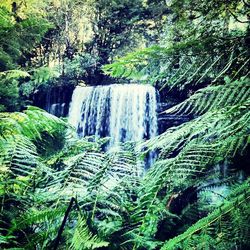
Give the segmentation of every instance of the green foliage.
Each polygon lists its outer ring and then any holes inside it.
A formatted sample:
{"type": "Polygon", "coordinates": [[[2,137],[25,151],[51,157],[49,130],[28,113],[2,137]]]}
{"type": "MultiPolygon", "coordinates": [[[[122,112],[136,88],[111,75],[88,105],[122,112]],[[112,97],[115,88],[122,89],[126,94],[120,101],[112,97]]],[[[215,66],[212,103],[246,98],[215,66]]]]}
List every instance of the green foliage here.
{"type": "Polygon", "coordinates": [[[241,21],[241,18],[247,19],[247,11],[248,5],[239,1],[210,1],[209,4],[198,1],[185,1],[185,3],[180,3],[177,1],[171,1],[168,6],[172,12],[169,16],[169,22],[166,22],[166,31],[160,42],[157,46],[153,46],[130,53],[123,57],[119,58],[111,64],[103,67],[105,73],[114,77],[122,77],[139,81],[155,84],[163,89],[176,87],[181,90],[192,87],[196,88],[205,83],[212,83],[222,82],[225,76],[229,75],[231,79],[239,79],[241,76],[248,75],[249,61],[248,37],[249,33],[249,28],[248,21],[241,21]],[[208,4],[211,8],[208,9],[208,4]]]}
{"type": "MultiPolygon", "coordinates": [[[[119,149],[111,152],[101,152],[106,139],[95,142],[91,138],[75,139],[70,131],[68,138],[62,150],[49,154],[40,154],[37,150],[41,144],[48,148],[44,135],[45,131],[56,140],[60,139],[61,130],[67,126],[63,121],[39,109],[31,107],[24,113],[3,113],[1,121],[1,174],[0,197],[3,202],[1,223],[2,243],[3,248],[20,247],[31,249],[39,246],[43,249],[51,248],[60,226],[68,203],[72,197],[76,197],[76,202],[71,211],[62,236],[60,247],[66,246],[70,249],[94,249],[100,247],[111,249],[174,249],[188,249],[193,246],[202,247],[206,238],[207,247],[215,245],[220,249],[226,249],[236,244],[238,248],[248,246],[249,242],[246,236],[250,228],[246,222],[249,214],[245,199],[248,195],[248,182],[242,184],[234,183],[237,188],[224,202],[222,207],[203,219],[207,215],[203,208],[202,214],[191,220],[191,224],[199,220],[188,229],[177,226],[179,222],[185,220],[185,213],[178,215],[172,212],[168,206],[172,196],[176,193],[181,196],[190,187],[201,187],[205,183],[214,178],[210,170],[217,164],[232,159],[237,155],[244,153],[249,141],[249,99],[247,95],[235,104],[233,99],[226,98],[212,108],[202,108],[202,112],[197,113],[198,117],[178,127],[171,128],[157,138],[144,142],[139,148],[145,147],[149,150],[158,150],[159,154],[155,163],[145,175],[141,176],[137,152],[125,145],[123,150],[119,149]],[[168,236],[163,241],[157,237],[159,226],[164,223],[167,236],[174,230],[181,235],[174,238],[168,236]],[[235,201],[238,205],[236,210],[235,201]]],[[[195,106],[211,91],[216,95],[220,95],[223,85],[199,91],[194,103],[192,96],[182,104],[173,108],[174,112],[183,112],[183,104],[195,111],[189,103],[195,106]]],[[[247,78],[241,82],[229,83],[231,92],[237,96],[235,89],[244,88],[247,78]]]]}
{"type": "MultiPolygon", "coordinates": [[[[194,41],[192,42],[180,43],[171,47],[155,46],[134,52],[116,60],[114,63],[103,67],[105,73],[114,77],[122,77],[135,80],[159,85],[163,89],[168,86],[169,88],[177,87],[181,89],[187,88],[193,85],[196,86],[203,83],[212,81],[215,82],[222,81],[224,76],[229,75],[233,78],[238,78],[243,75],[248,73],[247,69],[249,64],[248,55],[245,48],[243,46],[243,52],[239,53],[232,48],[227,51],[217,52],[218,48],[209,49],[205,44],[204,47],[196,47],[200,45],[199,41],[194,41]],[[228,58],[229,52],[231,56],[228,58]]],[[[225,43],[223,46],[228,47],[225,43]]],[[[212,43],[215,41],[208,41],[212,43]]]]}
{"type": "MultiPolygon", "coordinates": [[[[13,245],[18,237],[15,232],[28,225],[32,225],[32,222],[26,222],[27,219],[20,224],[17,220],[29,213],[29,208],[38,201],[43,202],[43,198],[35,196],[34,191],[40,185],[41,180],[45,180],[50,175],[50,171],[42,162],[41,156],[38,155],[37,148],[39,149],[40,145],[46,143],[48,135],[54,137],[55,135],[54,144],[56,138],[59,139],[60,135],[67,126],[64,122],[53,116],[37,108],[31,107],[23,113],[1,113],[0,128],[1,168],[0,187],[1,199],[3,202],[1,206],[1,224],[5,227],[1,229],[1,233],[4,240],[3,244],[7,246],[9,244],[13,245]]],[[[32,216],[28,216],[30,221],[32,216]]],[[[37,219],[38,213],[35,214],[37,219]]]]}
{"type": "Polygon", "coordinates": [[[0,100],[1,102],[0,107],[0,111],[2,112],[7,110],[10,111],[14,111],[18,105],[19,103],[19,94],[18,81],[14,79],[15,80],[4,80],[0,79],[0,100]]]}
{"type": "Polygon", "coordinates": [[[20,135],[25,136],[32,140],[36,141],[42,138],[44,131],[51,135],[62,132],[62,130],[68,126],[65,122],[52,115],[47,113],[41,109],[34,107],[30,106],[22,113],[18,112],[8,113],[1,113],[1,125],[0,134],[3,139],[7,136],[11,136],[20,135]]]}
{"type": "MultiPolygon", "coordinates": [[[[1,27],[0,50],[0,93],[1,103],[0,110],[14,110],[20,102],[20,95],[28,96],[42,84],[49,84],[58,80],[60,72],[65,79],[84,80],[92,71],[126,50],[128,45],[132,45],[141,29],[153,25],[165,30],[158,45],[132,52],[104,68],[107,74],[154,83],[162,89],[189,89],[189,96],[183,102],[165,111],[166,115],[189,116],[191,120],[177,127],[172,127],[157,137],[137,145],[124,145],[112,151],[104,152],[103,148],[108,139],[78,138],[67,123],[35,107],[29,107],[24,112],[0,113],[0,247],[4,249],[52,249],[70,201],[74,198],[59,244],[59,249],[120,249],[124,250],[167,249],[248,249],[250,244],[249,233],[249,180],[243,181],[237,177],[238,163],[234,164],[236,175],[230,172],[227,176],[213,169],[226,163],[231,166],[232,162],[245,157],[249,149],[250,111],[248,67],[249,61],[248,37],[249,32],[246,1],[171,1],[168,5],[163,1],[90,1],[82,4],[74,1],[60,1],[51,5],[45,3],[45,9],[51,6],[51,13],[36,16],[34,9],[28,10],[18,1],[21,7],[10,11],[11,3],[0,5],[0,23],[1,27]],[[88,53],[75,53],[84,42],[80,39],[75,42],[75,34],[79,34],[77,23],[83,5],[96,30],[87,47],[88,53]],[[50,26],[49,19],[59,28],[48,33],[40,48],[42,60],[35,69],[20,70],[18,66],[26,63],[32,49],[39,43],[50,26]],[[227,185],[229,195],[220,194],[220,202],[204,206],[201,196],[214,195],[213,186],[227,185]],[[65,61],[56,69],[46,67],[46,53],[55,45],[61,48],[53,58],[65,61]],[[147,172],[142,173],[140,159],[150,151],[157,152],[156,161],[147,172]],[[193,201],[188,198],[189,193],[198,196],[193,201]]],[[[27,1],[27,6],[32,6],[31,1],[27,1]]]]}
{"type": "Polygon", "coordinates": [[[43,67],[35,68],[30,71],[29,78],[24,81],[19,81],[19,94],[20,98],[26,100],[30,98],[35,91],[39,89],[39,87],[48,85],[52,84],[54,85],[58,80],[60,75],[58,70],[55,68],[51,67],[47,67],[43,67]]]}
{"type": "Polygon", "coordinates": [[[133,226],[123,235],[130,240],[125,240],[124,244],[128,246],[132,245],[136,249],[143,249],[144,246],[148,249],[153,249],[162,244],[154,239],[160,221],[168,220],[170,225],[175,218],[175,214],[167,213],[165,207],[172,194],[178,193],[180,194],[189,188],[202,186],[203,183],[210,182],[215,179],[210,170],[216,165],[231,160],[238,155],[242,155],[249,144],[249,104],[248,85],[249,79],[241,79],[243,80],[213,87],[207,87],[193,95],[182,103],[166,111],[166,113],[199,115],[198,117],[182,125],[168,129],[166,132],[138,146],[138,148],[144,148],[158,152],[158,158],[156,162],[144,176],[136,192],[138,196],[132,207],[129,221],[133,226]]]}
{"type": "Polygon", "coordinates": [[[55,69],[47,67],[39,67],[41,68],[34,69],[33,72],[31,80],[33,80],[36,85],[42,84],[43,83],[47,81],[52,79],[53,78],[59,77],[59,73],[55,69]]]}
{"type": "Polygon", "coordinates": [[[166,114],[187,115],[193,115],[195,116],[203,114],[206,112],[218,109],[230,105],[230,106],[244,104],[249,97],[250,86],[249,78],[244,77],[238,81],[230,82],[230,78],[226,84],[215,86],[209,86],[198,91],[193,94],[190,98],[183,102],[166,111],[166,114]]]}
{"type": "Polygon", "coordinates": [[[7,80],[11,80],[12,78],[16,79],[14,78],[28,77],[30,76],[29,73],[25,72],[27,71],[17,70],[10,70],[6,71],[0,72],[0,76],[3,77],[7,78],[5,79],[7,80]]]}
{"type": "Polygon", "coordinates": [[[0,36],[1,37],[0,42],[1,46],[0,55],[0,71],[12,69],[18,65],[30,52],[41,40],[46,31],[51,28],[51,24],[44,19],[40,16],[31,15],[23,20],[16,19],[14,13],[10,12],[6,8],[1,6],[0,9],[0,25],[1,29],[0,36]]]}
{"type": "MultiPolygon", "coordinates": [[[[239,1],[210,1],[209,4],[201,2],[185,1],[170,1],[169,8],[173,11],[170,16],[171,22],[167,23],[167,30],[159,45],[132,52],[110,64],[103,67],[105,73],[114,77],[120,77],[154,84],[162,90],[166,88],[171,91],[176,90],[180,91],[185,90],[191,96],[183,102],[164,112],[166,115],[189,116],[192,120],[178,127],[171,128],[159,136],[144,143],[138,147],[158,152],[158,159],[145,176],[141,183],[137,205],[131,218],[136,218],[137,225],[126,233],[131,238],[126,242],[133,243],[133,249],[154,249],[162,243],[155,241],[156,228],[164,218],[160,212],[164,211],[163,207],[157,215],[157,208],[162,204],[168,204],[175,195],[180,196],[191,187],[200,187],[204,183],[211,183],[216,180],[211,171],[216,164],[220,164],[244,153],[245,149],[249,147],[249,81],[248,77],[249,54],[247,39],[249,27],[246,20],[245,25],[238,25],[247,15],[247,4],[239,1]],[[200,88],[211,83],[215,86],[205,87],[193,94],[194,89],[200,88]],[[236,24],[232,23],[232,18],[236,19],[236,24]]],[[[221,237],[221,241],[208,232],[198,231],[200,238],[189,238],[179,245],[175,240],[167,242],[163,249],[230,249],[235,246],[242,248],[248,246],[249,242],[245,237],[249,228],[248,223],[244,223],[245,230],[242,236],[234,232],[240,231],[240,225],[232,222],[234,218],[246,218],[250,215],[245,204],[241,214],[230,214],[231,224],[221,237]],[[238,236],[234,243],[234,234],[238,236]],[[233,224],[235,231],[230,231],[233,224]],[[232,241],[228,242],[230,238],[232,234],[232,241]],[[217,244],[218,248],[212,248],[217,244]]],[[[178,235],[183,229],[173,227],[178,235]]],[[[171,221],[174,218],[168,215],[167,220],[171,221]]],[[[171,229],[168,229],[167,234],[171,234],[171,229]]],[[[217,231],[219,225],[214,225],[217,231]]],[[[216,214],[223,216],[220,211],[216,214]]]]}
{"type": "Polygon", "coordinates": [[[6,71],[0,72],[0,100],[1,102],[0,107],[0,111],[6,111],[6,110],[10,111],[14,111],[18,105],[19,104],[20,106],[19,91],[19,79],[22,79],[30,76],[26,71],[18,70],[10,70],[6,71]]]}
{"type": "MultiPolygon", "coordinates": [[[[1,198],[4,202],[2,208],[2,215],[1,219],[4,223],[2,244],[7,248],[11,246],[17,246],[16,241],[25,248],[33,248],[38,245],[44,248],[49,247],[55,237],[67,203],[71,197],[77,195],[78,203],[78,209],[84,210],[88,219],[92,221],[89,230],[84,219],[79,219],[79,223],[76,227],[69,224],[66,229],[73,238],[65,235],[64,239],[72,249],[82,249],[83,245],[88,249],[108,245],[107,241],[101,240],[100,236],[94,236],[90,229],[94,227],[98,228],[98,221],[114,218],[121,218],[120,213],[124,213],[124,208],[120,207],[122,199],[115,190],[124,190],[123,183],[127,183],[129,178],[134,184],[136,175],[135,170],[135,157],[133,153],[119,151],[107,154],[100,152],[100,147],[105,141],[91,143],[87,138],[80,141],[71,138],[63,150],[48,158],[38,153],[36,145],[45,145],[48,137],[44,138],[44,132],[54,137],[54,141],[60,139],[60,130],[66,127],[65,123],[59,119],[39,109],[31,107],[24,113],[3,113],[1,121],[1,158],[1,198]],[[19,238],[24,232],[29,233],[29,240],[19,238]],[[11,206],[12,213],[8,213],[11,206]],[[12,214],[16,214],[13,220],[12,214]],[[32,228],[35,224],[36,229],[32,228]]],[[[73,210],[72,221],[76,220],[77,213],[73,210]]],[[[102,230],[108,231],[103,225],[102,230]]],[[[110,233],[115,233],[114,228],[110,233]]]]}
{"type": "MultiPolygon", "coordinates": [[[[24,113],[14,112],[16,113],[1,113],[0,116],[1,121],[0,132],[0,147],[5,149],[5,144],[12,143],[12,142],[17,143],[16,137],[27,140],[34,143],[39,153],[43,155],[47,155],[61,148],[63,144],[65,135],[65,130],[68,126],[65,122],[49,114],[38,108],[30,106],[24,113]]],[[[22,150],[26,150],[25,148],[22,150]]]]}
{"type": "Polygon", "coordinates": [[[249,227],[248,223],[249,213],[249,208],[248,204],[250,199],[249,192],[249,181],[247,181],[239,187],[230,195],[230,199],[219,208],[193,225],[184,233],[166,242],[162,248],[162,250],[179,249],[232,249],[236,246],[243,250],[249,243],[249,227]]]}
{"type": "Polygon", "coordinates": [[[66,58],[64,61],[65,66],[64,67],[64,77],[68,78],[69,80],[75,84],[76,84],[77,81],[82,80],[88,80],[88,78],[92,73],[93,75],[93,68],[95,68],[98,61],[98,58],[90,54],[86,53],[79,53],[74,56],[71,60],[66,58]]]}
{"type": "MultiPolygon", "coordinates": [[[[1,3],[0,10],[0,83],[0,103],[1,101],[0,111],[13,111],[18,110],[20,106],[24,105],[22,98],[21,99],[20,83],[23,79],[31,77],[27,72],[28,71],[24,67],[31,56],[33,52],[32,52],[41,41],[45,33],[52,27],[50,23],[40,15],[35,14],[31,11],[22,18],[12,7],[12,11],[9,10],[10,5],[7,1],[6,3],[1,3]]],[[[26,87],[26,91],[22,91],[27,95],[27,84],[26,87]]],[[[24,3],[20,3],[21,6],[24,3]]]]}
{"type": "Polygon", "coordinates": [[[4,147],[1,153],[1,164],[2,168],[6,171],[11,171],[12,174],[20,176],[33,175],[33,171],[36,167],[37,163],[37,157],[35,145],[29,140],[27,138],[23,137],[14,136],[14,138],[8,139],[6,140],[8,141],[1,141],[1,149],[3,145],[4,142],[4,147]]]}
{"type": "Polygon", "coordinates": [[[132,43],[133,33],[137,32],[134,28],[139,20],[142,10],[142,1],[140,0],[133,1],[129,0],[122,1],[118,0],[113,1],[111,5],[107,0],[102,0],[100,1],[87,1],[89,6],[88,8],[93,11],[89,13],[91,16],[90,20],[94,23],[94,27],[95,31],[93,39],[89,45],[89,49],[91,50],[95,48],[97,49],[97,56],[99,57],[101,65],[108,62],[114,55],[119,53],[118,51],[122,49],[126,46],[132,46],[131,41],[132,43]]]}
{"type": "Polygon", "coordinates": [[[72,243],[69,249],[73,250],[86,249],[86,250],[95,249],[103,247],[106,247],[110,244],[100,239],[96,236],[91,233],[88,228],[86,220],[83,218],[79,217],[77,226],[76,227],[72,240],[72,243]]]}

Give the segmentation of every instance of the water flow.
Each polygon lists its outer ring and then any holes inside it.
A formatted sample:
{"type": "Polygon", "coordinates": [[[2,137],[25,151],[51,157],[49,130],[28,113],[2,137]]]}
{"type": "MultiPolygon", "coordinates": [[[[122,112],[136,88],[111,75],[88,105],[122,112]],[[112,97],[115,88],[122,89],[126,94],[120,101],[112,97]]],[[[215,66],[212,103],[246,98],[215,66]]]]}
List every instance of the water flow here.
{"type": "Polygon", "coordinates": [[[59,88],[56,92],[54,89],[50,89],[47,93],[46,98],[45,110],[52,114],[56,116],[61,117],[65,115],[65,107],[66,109],[65,97],[59,88]]]}
{"type": "Polygon", "coordinates": [[[114,85],[91,87],[83,87],[77,86],[73,93],[69,116],[69,122],[74,126],[75,126],[80,137],[94,135],[97,137],[110,137],[110,146],[116,145],[121,142],[132,141],[138,141],[151,138],[157,136],[157,100],[155,88],[149,85],[128,84],[120,85],[114,85]]]}

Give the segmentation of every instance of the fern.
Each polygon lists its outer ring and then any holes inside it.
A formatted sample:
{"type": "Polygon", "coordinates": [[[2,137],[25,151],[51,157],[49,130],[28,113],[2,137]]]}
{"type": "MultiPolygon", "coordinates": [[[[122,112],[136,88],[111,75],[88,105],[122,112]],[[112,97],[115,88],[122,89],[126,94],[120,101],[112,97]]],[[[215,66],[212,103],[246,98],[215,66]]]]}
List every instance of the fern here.
{"type": "MultiPolygon", "coordinates": [[[[209,175],[209,170],[215,165],[234,158],[238,154],[242,154],[248,145],[250,112],[249,114],[249,98],[247,94],[246,96],[236,103],[231,99],[226,98],[223,103],[214,108],[203,108],[203,115],[176,128],[171,128],[161,135],[142,144],[138,148],[146,148],[146,150],[157,150],[158,154],[158,159],[145,176],[138,191],[138,198],[131,215],[131,219],[136,225],[124,235],[131,237],[125,244],[132,242],[134,249],[140,249],[143,243],[147,241],[148,237],[153,240],[156,228],[149,233],[148,228],[152,228],[153,224],[157,229],[157,224],[161,220],[156,208],[161,204],[166,204],[170,198],[171,194],[185,190],[190,187],[194,186],[198,187],[209,175]],[[158,219],[154,219],[156,213],[158,219]],[[165,192],[165,196],[160,195],[165,192]]],[[[245,88],[245,82],[231,88],[233,89],[245,88]]],[[[173,109],[179,112],[183,113],[181,104],[173,109]]],[[[186,101],[186,105],[192,104],[192,97],[186,101]]],[[[192,242],[186,242],[188,248],[192,242]]],[[[197,105],[199,100],[202,100],[202,96],[198,98],[197,105]]],[[[238,95],[235,90],[232,95],[238,95]]],[[[170,220],[172,215],[168,215],[170,220]]],[[[207,93],[205,89],[203,93],[207,93]]],[[[193,108],[194,112],[197,110],[193,108]]],[[[218,89],[222,88],[221,85],[218,89]]]]}
{"type": "Polygon", "coordinates": [[[163,112],[167,114],[184,115],[191,115],[196,116],[204,114],[206,112],[218,109],[222,107],[228,106],[232,106],[242,104],[249,98],[250,92],[250,88],[249,78],[248,78],[241,81],[237,81],[227,84],[216,86],[210,86],[202,89],[198,91],[185,101],[163,112]]]}
{"type": "Polygon", "coordinates": [[[196,248],[201,249],[205,248],[205,243],[209,249],[228,249],[234,247],[239,247],[246,246],[249,242],[248,236],[249,234],[249,226],[247,219],[249,216],[249,208],[247,205],[250,198],[249,189],[249,180],[234,191],[231,195],[230,200],[212,213],[206,217],[200,220],[192,226],[185,232],[177,237],[167,241],[161,249],[163,250],[172,249],[185,249],[196,248]]]}
{"type": "Polygon", "coordinates": [[[81,250],[87,249],[85,250],[95,249],[103,247],[107,247],[109,244],[109,243],[99,238],[98,236],[94,235],[89,231],[86,220],[82,217],[80,217],[79,216],[77,225],[73,235],[72,242],[69,248],[69,249],[74,250],[78,250],[83,249],[81,250]]]}
{"type": "Polygon", "coordinates": [[[13,78],[19,78],[30,77],[30,74],[28,72],[21,70],[10,70],[6,71],[0,72],[0,77],[5,77],[5,79],[10,80],[13,78]]]}
{"type": "MultiPolygon", "coordinates": [[[[192,42],[187,42],[187,41],[176,43],[172,46],[167,47],[159,45],[140,50],[138,50],[116,60],[112,64],[102,67],[105,73],[113,77],[122,77],[143,82],[149,82],[152,84],[158,83],[162,90],[169,86],[171,90],[174,86],[181,90],[189,86],[202,84],[203,81],[209,81],[211,79],[215,82],[222,81],[228,72],[234,72],[235,65],[239,64],[240,68],[235,71],[239,72],[240,71],[242,75],[247,74],[247,66],[249,63],[246,47],[242,52],[236,52],[232,45],[229,47],[227,52],[215,47],[210,50],[206,47],[206,39],[199,43],[196,37],[192,42]],[[242,57],[246,63],[242,64],[242,57]],[[178,63],[178,68],[176,69],[175,64],[178,63]],[[213,78],[215,74],[217,77],[213,78]],[[218,50],[220,51],[218,56],[218,50]],[[214,52],[217,56],[214,56],[214,52]]],[[[231,77],[235,79],[240,74],[232,74],[231,77]]]]}
{"type": "Polygon", "coordinates": [[[7,140],[2,140],[0,143],[5,146],[4,150],[0,152],[0,158],[2,162],[2,167],[8,168],[11,172],[13,175],[17,176],[22,175],[20,176],[32,175],[38,163],[38,158],[35,145],[29,140],[25,137],[20,136],[16,136],[7,140]]]}
{"type": "Polygon", "coordinates": [[[42,135],[45,131],[49,134],[53,135],[53,133],[58,133],[58,131],[62,130],[68,127],[66,123],[58,118],[46,112],[41,109],[35,107],[29,106],[27,110],[24,111],[24,113],[17,112],[9,113],[1,113],[0,116],[1,121],[0,126],[1,124],[0,130],[2,138],[3,137],[9,134],[15,135],[16,134],[20,134],[25,136],[32,140],[42,139],[42,135]]]}
{"type": "Polygon", "coordinates": [[[160,157],[171,157],[173,152],[177,153],[181,151],[186,145],[191,144],[197,141],[212,148],[212,144],[220,149],[218,157],[224,158],[228,155],[232,157],[238,152],[244,149],[247,143],[248,131],[249,112],[248,111],[249,103],[245,102],[244,104],[218,111],[214,111],[208,112],[194,120],[172,129],[172,128],[156,138],[142,145],[151,150],[160,150],[160,157]]]}
{"type": "MultiPolygon", "coordinates": [[[[0,185],[1,189],[0,196],[3,202],[1,206],[1,220],[9,226],[4,230],[4,235],[6,242],[1,243],[8,247],[8,244],[16,245],[15,240],[23,234],[22,230],[27,230],[31,225],[38,224],[38,212],[32,217],[28,208],[33,206],[37,201],[37,208],[44,202],[46,203],[52,201],[39,192],[34,192],[44,185],[51,177],[51,170],[43,164],[41,158],[38,154],[36,144],[43,141],[43,134],[46,130],[47,135],[58,136],[61,132],[58,133],[58,129],[64,129],[67,127],[66,123],[54,117],[39,109],[30,107],[25,113],[1,113],[0,126],[0,149],[1,147],[0,156],[1,169],[0,178],[0,185]],[[25,215],[29,215],[29,219],[24,219],[25,215]],[[11,218],[16,217],[16,220],[11,220],[11,218]],[[18,209],[13,209],[17,206],[18,209]],[[22,221],[21,223],[17,221],[22,221]]],[[[48,212],[42,211],[48,217],[48,212]]]]}
{"type": "MultiPolygon", "coordinates": [[[[171,114],[182,114],[194,116],[192,120],[177,127],[171,128],[157,137],[136,146],[125,146],[111,152],[103,152],[101,148],[106,139],[94,142],[89,138],[84,138],[78,141],[75,137],[68,139],[62,148],[51,155],[41,154],[38,149],[48,136],[56,140],[64,136],[66,128],[71,129],[65,122],[39,109],[30,106],[24,113],[2,113],[0,125],[0,164],[0,197],[4,205],[1,209],[3,215],[1,217],[2,246],[6,248],[13,246],[29,249],[38,248],[50,248],[60,226],[68,201],[73,197],[77,197],[77,202],[72,208],[62,236],[60,247],[66,246],[70,249],[93,249],[105,247],[116,249],[191,249],[194,247],[205,248],[229,249],[234,246],[245,247],[249,241],[247,237],[249,229],[246,222],[249,216],[246,200],[248,200],[248,182],[240,187],[230,196],[224,199],[225,204],[219,209],[207,215],[205,210],[196,210],[196,214],[189,220],[185,227],[178,226],[178,222],[183,222],[192,211],[192,205],[184,207],[179,215],[174,214],[168,205],[174,195],[181,197],[185,191],[194,188],[203,192],[211,192],[210,186],[218,184],[210,181],[214,179],[213,169],[215,165],[232,160],[236,156],[244,154],[249,144],[249,97],[248,78],[240,81],[229,82],[224,85],[211,86],[197,92],[183,103],[167,111],[171,114]],[[154,164],[143,176],[138,159],[142,147],[146,152],[155,150],[159,153],[154,164]],[[167,233],[176,230],[177,237],[164,242],[157,235],[161,223],[167,224],[167,233]],[[233,204],[238,203],[237,210],[233,204]],[[190,228],[185,228],[194,223],[190,228]],[[198,220],[205,215],[204,219],[198,220]]],[[[193,204],[193,208],[198,205],[199,201],[193,204]]],[[[170,238],[175,236],[173,232],[170,238]]]]}

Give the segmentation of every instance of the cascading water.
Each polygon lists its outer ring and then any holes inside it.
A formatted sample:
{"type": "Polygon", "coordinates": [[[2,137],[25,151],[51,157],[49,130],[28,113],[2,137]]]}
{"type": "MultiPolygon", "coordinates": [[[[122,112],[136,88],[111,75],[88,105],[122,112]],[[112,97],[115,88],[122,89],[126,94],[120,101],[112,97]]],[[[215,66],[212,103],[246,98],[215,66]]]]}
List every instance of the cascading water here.
{"type": "Polygon", "coordinates": [[[69,106],[71,99],[73,91],[73,87],[70,85],[61,85],[63,86],[45,87],[40,89],[35,93],[34,94],[33,104],[36,106],[40,107],[50,113],[56,116],[60,117],[64,117],[68,115],[69,110],[69,106]]]}
{"type": "Polygon", "coordinates": [[[63,102],[63,98],[61,97],[60,93],[53,91],[53,89],[50,89],[47,94],[46,97],[46,103],[45,110],[52,114],[57,116],[59,117],[64,115],[65,102],[63,102]]]}
{"type": "Polygon", "coordinates": [[[155,137],[157,134],[157,97],[155,88],[149,85],[129,84],[120,85],[116,84],[114,85],[91,87],[85,87],[77,86],[73,93],[69,114],[69,122],[76,127],[78,133],[80,137],[93,135],[97,137],[110,137],[110,147],[126,141],[138,141],[155,137]]]}

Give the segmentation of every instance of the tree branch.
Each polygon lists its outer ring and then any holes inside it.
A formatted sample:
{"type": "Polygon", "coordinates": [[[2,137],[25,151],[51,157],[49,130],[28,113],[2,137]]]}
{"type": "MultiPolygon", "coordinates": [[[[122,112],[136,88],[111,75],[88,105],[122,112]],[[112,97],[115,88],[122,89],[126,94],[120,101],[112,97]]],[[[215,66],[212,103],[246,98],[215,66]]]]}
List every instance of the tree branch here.
{"type": "Polygon", "coordinates": [[[54,242],[54,246],[53,250],[56,250],[58,248],[61,237],[62,234],[66,223],[67,219],[69,215],[74,202],[76,201],[74,197],[72,197],[70,201],[69,205],[65,213],[62,223],[60,227],[56,238],[54,242]]]}
{"type": "Polygon", "coordinates": [[[233,17],[234,17],[237,22],[244,23],[249,23],[250,21],[243,21],[239,20],[239,18],[235,15],[237,14],[234,14],[228,7],[228,10],[233,17]]]}

